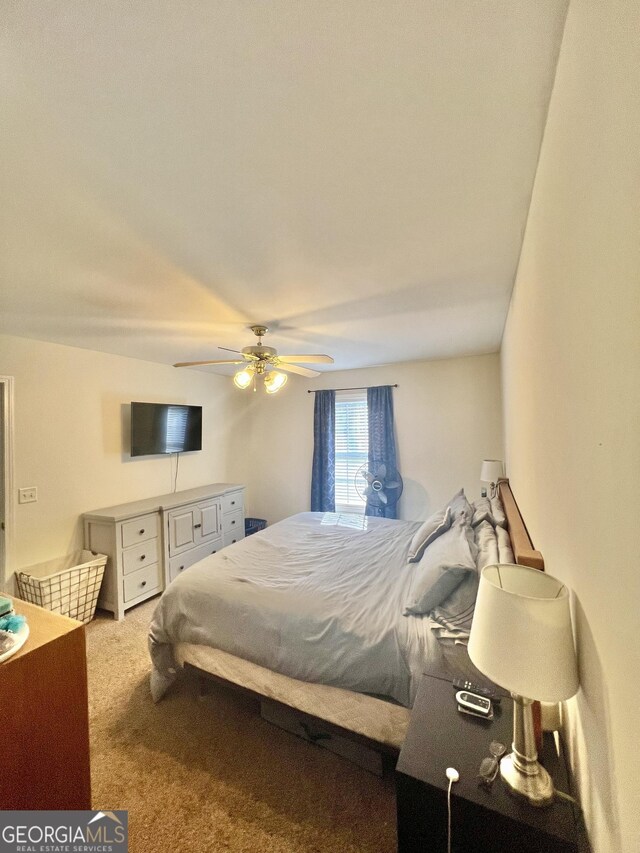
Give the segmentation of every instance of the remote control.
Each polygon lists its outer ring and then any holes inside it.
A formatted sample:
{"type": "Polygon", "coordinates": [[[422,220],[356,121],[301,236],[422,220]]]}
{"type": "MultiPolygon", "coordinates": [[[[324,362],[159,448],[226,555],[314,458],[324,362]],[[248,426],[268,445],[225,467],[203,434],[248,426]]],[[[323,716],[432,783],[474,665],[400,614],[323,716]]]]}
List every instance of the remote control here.
{"type": "Polygon", "coordinates": [[[476,684],[465,678],[460,677],[453,680],[453,686],[460,690],[466,690],[480,696],[482,696],[492,700],[495,704],[500,704],[500,696],[494,692],[491,688],[481,686],[476,684]]]}
{"type": "Polygon", "coordinates": [[[481,714],[466,708],[459,704],[457,704],[457,708],[458,712],[462,713],[473,717],[484,722],[493,720],[494,715],[492,710],[487,714],[481,714]]]}
{"type": "Polygon", "coordinates": [[[492,709],[491,700],[485,697],[479,696],[464,690],[456,692],[456,700],[461,707],[469,710],[476,714],[487,716],[491,713],[492,709]]]}

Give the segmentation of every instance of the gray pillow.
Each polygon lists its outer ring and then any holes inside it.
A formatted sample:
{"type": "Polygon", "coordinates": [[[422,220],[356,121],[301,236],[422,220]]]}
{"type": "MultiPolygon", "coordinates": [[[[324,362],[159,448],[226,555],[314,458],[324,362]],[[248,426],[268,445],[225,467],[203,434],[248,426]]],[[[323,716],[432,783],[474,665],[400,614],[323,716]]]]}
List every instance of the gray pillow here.
{"type": "Polygon", "coordinates": [[[418,562],[421,558],[426,547],[451,526],[452,516],[450,508],[448,507],[435,513],[425,521],[414,535],[409,549],[408,558],[408,562],[418,562]]]}
{"type": "Polygon", "coordinates": [[[405,608],[405,614],[421,614],[428,613],[442,603],[466,577],[467,573],[476,569],[475,558],[469,538],[468,526],[462,519],[452,525],[450,529],[441,534],[425,551],[421,560],[416,566],[409,599],[405,608]]]}
{"type": "Polygon", "coordinates": [[[471,521],[472,527],[475,527],[483,521],[488,521],[494,524],[491,509],[491,505],[487,496],[479,499],[472,504],[473,515],[471,521]]]}
{"type": "Polygon", "coordinates": [[[464,517],[469,525],[473,516],[473,510],[466,497],[463,489],[460,489],[448,503],[452,514],[452,521],[456,521],[461,518],[464,517]]]}
{"type": "Polygon", "coordinates": [[[452,638],[461,639],[469,636],[472,622],[479,581],[479,576],[477,572],[469,572],[465,578],[441,605],[433,610],[431,617],[438,625],[430,625],[437,635],[452,638]]]}

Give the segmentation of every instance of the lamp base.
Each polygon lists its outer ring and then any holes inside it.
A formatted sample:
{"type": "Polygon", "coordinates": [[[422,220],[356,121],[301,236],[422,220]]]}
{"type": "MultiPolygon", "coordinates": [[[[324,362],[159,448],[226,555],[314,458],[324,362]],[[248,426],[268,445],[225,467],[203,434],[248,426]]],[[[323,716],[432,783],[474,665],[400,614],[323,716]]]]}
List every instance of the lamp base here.
{"type": "Polygon", "coordinates": [[[554,787],[549,773],[537,762],[527,762],[527,773],[520,768],[517,755],[511,753],[502,759],[500,765],[501,776],[510,792],[514,795],[525,799],[532,805],[536,807],[544,807],[550,805],[554,798],[554,787]]]}

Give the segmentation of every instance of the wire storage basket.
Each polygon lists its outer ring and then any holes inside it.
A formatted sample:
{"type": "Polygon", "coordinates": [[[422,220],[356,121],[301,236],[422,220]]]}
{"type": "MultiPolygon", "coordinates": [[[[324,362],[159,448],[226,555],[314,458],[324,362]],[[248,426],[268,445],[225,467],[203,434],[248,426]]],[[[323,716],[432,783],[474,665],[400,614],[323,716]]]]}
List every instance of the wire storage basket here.
{"type": "Polygon", "coordinates": [[[94,615],[108,556],[87,550],[82,550],[59,558],[25,568],[16,573],[18,594],[21,599],[85,623],[90,622],[94,615]]]}

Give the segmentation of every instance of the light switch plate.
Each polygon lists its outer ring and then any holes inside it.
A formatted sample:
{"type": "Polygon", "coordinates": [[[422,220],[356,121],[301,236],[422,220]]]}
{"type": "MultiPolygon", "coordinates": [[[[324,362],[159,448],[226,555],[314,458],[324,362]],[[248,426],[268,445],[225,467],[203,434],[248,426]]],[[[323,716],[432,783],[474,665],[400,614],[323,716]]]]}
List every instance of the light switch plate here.
{"type": "Polygon", "coordinates": [[[28,487],[19,489],[19,503],[22,504],[31,502],[35,502],[38,500],[37,491],[37,487],[28,487]]]}

